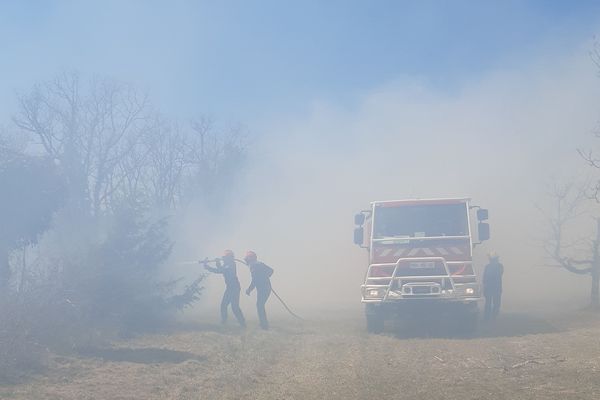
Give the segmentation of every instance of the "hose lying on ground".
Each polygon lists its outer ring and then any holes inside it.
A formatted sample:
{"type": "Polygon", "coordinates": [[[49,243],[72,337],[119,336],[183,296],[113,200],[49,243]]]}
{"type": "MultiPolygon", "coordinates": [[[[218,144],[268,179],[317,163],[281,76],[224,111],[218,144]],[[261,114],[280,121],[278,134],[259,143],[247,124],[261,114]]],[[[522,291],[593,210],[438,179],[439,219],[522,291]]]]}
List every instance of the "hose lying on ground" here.
{"type": "Polygon", "coordinates": [[[298,319],[304,321],[304,319],[296,314],[292,311],[290,309],[277,293],[272,287],[272,292],[285,308],[288,312],[289,314],[298,319]]]}
{"type": "MultiPolygon", "coordinates": [[[[292,311],[278,294],[272,287],[271,291],[284,307],[289,314],[298,319],[304,321],[304,319],[292,311]]],[[[249,265],[243,260],[235,259],[235,261],[241,262],[242,264],[249,265]]]]}

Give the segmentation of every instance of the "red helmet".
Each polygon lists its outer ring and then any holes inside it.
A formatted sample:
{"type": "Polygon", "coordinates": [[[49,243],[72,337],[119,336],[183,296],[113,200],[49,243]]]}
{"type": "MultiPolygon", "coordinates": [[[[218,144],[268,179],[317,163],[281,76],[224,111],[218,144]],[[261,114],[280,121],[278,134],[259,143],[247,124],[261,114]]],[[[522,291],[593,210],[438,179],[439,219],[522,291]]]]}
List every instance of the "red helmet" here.
{"type": "Polygon", "coordinates": [[[234,252],[232,250],[227,249],[225,250],[224,250],[222,258],[223,257],[229,257],[234,258],[234,252]]]}
{"type": "Polygon", "coordinates": [[[257,261],[257,256],[255,252],[250,250],[248,250],[245,255],[244,260],[246,263],[255,262],[257,261]]]}

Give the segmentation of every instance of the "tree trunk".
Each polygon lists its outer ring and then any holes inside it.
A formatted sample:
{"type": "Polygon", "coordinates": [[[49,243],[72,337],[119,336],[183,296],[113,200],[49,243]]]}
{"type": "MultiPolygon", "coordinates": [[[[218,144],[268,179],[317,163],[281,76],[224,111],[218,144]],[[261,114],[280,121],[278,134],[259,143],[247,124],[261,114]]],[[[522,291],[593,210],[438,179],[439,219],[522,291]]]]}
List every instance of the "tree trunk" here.
{"type": "Polygon", "coordinates": [[[9,261],[9,253],[8,249],[0,248],[0,291],[4,292],[7,288],[11,277],[11,271],[9,261]]]}
{"type": "Polygon", "coordinates": [[[21,294],[22,296],[25,286],[25,282],[27,278],[27,245],[24,245],[22,249],[22,259],[20,279],[18,292],[20,296],[21,294]]]}
{"type": "Polygon", "coordinates": [[[596,264],[593,269],[591,275],[592,279],[591,296],[591,308],[596,310],[600,310],[600,299],[599,294],[600,278],[600,274],[598,271],[598,265],[596,264]]]}
{"type": "Polygon", "coordinates": [[[600,298],[599,294],[600,284],[600,257],[599,253],[600,241],[600,218],[596,219],[597,224],[596,239],[594,243],[591,271],[591,281],[592,279],[590,304],[591,308],[596,310],[600,310],[600,298]]]}

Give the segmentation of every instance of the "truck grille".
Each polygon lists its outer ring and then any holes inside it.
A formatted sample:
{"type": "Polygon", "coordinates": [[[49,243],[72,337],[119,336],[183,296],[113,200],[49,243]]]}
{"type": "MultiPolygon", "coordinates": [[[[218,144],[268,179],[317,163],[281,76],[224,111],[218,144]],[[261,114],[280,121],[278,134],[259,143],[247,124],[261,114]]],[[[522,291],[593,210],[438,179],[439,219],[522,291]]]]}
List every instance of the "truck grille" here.
{"type": "Polygon", "coordinates": [[[413,286],[412,289],[412,293],[415,294],[430,294],[431,292],[431,287],[429,286],[413,286]]]}
{"type": "Polygon", "coordinates": [[[399,262],[396,272],[396,277],[407,277],[430,276],[448,276],[447,272],[443,262],[438,260],[432,261],[408,260],[403,260],[399,262]]]}

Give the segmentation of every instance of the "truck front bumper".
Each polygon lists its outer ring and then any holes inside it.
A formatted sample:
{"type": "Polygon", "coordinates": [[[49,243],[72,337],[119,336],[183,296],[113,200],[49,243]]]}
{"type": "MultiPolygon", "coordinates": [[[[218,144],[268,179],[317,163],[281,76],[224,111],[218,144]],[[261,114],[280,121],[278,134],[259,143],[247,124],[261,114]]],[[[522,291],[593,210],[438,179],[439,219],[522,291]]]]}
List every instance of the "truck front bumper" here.
{"type": "Polygon", "coordinates": [[[428,300],[435,302],[459,302],[468,303],[480,301],[479,285],[475,284],[457,284],[451,289],[446,290],[435,284],[421,283],[395,290],[389,288],[389,286],[381,286],[363,285],[362,290],[362,303],[397,303],[428,300]]]}

